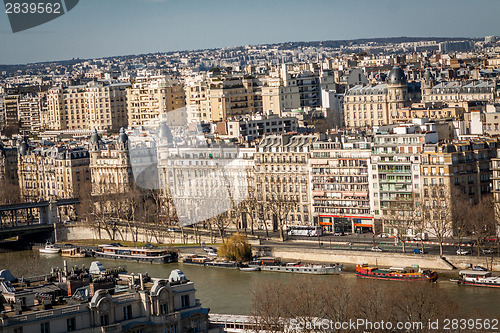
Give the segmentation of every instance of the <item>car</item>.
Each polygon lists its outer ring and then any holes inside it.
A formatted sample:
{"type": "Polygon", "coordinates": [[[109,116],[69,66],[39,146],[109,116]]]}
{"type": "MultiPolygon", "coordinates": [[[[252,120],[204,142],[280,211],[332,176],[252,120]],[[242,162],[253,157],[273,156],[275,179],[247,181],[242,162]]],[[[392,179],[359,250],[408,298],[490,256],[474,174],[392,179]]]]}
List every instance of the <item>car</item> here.
{"type": "Polygon", "coordinates": [[[208,253],[213,252],[213,253],[217,253],[217,250],[215,248],[211,247],[204,247],[203,250],[208,253]]]}
{"type": "Polygon", "coordinates": [[[63,224],[65,225],[72,222],[71,220],[67,220],[63,221],[63,224]]]}
{"type": "Polygon", "coordinates": [[[469,255],[471,252],[467,250],[463,249],[458,249],[456,252],[457,255],[469,255]]]}
{"type": "Polygon", "coordinates": [[[346,235],[342,232],[336,232],[335,231],[334,236],[344,236],[346,235]]]}
{"type": "Polygon", "coordinates": [[[427,251],[420,249],[414,249],[413,252],[415,254],[423,254],[427,253],[427,251]]]}
{"type": "Polygon", "coordinates": [[[483,254],[493,254],[494,252],[494,250],[492,249],[482,249],[483,254]]]}
{"type": "Polygon", "coordinates": [[[481,266],[477,265],[478,266],[474,266],[473,265],[472,270],[477,271],[487,271],[487,269],[481,266]]]}
{"type": "Polygon", "coordinates": [[[155,246],[151,244],[148,243],[144,245],[143,248],[147,249],[151,249],[155,248],[155,246]]]}
{"type": "Polygon", "coordinates": [[[124,246],[120,243],[110,243],[111,246],[118,247],[122,247],[124,246]]]}
{"type": "Polygon", "coordinates": [[[376,247],[372,247],[371,250],[371,251],[376,252],[383,252],[383,249],[378,246],[374,246],[376,247]]]}

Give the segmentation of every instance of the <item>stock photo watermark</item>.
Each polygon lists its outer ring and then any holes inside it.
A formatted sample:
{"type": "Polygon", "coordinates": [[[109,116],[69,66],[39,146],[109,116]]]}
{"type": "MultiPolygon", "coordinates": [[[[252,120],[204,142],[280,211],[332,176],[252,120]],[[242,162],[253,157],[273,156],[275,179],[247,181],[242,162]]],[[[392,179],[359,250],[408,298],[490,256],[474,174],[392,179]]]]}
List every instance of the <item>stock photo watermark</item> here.
{"type": "Polygon", "coordinates": [[[73,9],[79,2],[79,0],[4,0],[5,12],[9,19],[10,25],[13,33],[15,33],[33,28],[53,20],[63,15],[73,9]]]}

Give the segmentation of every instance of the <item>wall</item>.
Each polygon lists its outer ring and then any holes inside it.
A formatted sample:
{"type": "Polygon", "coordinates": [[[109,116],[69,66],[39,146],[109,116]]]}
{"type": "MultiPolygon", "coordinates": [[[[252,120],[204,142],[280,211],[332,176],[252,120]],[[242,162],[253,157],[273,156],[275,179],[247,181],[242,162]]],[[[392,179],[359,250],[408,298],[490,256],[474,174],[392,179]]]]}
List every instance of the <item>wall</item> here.
{"type": "MultiPolygon", "coordinates": [[[[441,270],[451,270],[452,268],[446,261],[441,259],[438,255],[420,255],[397,253],[382,253],[363,251],[331,250],[319,249],[295,249],[291,247],[264,247],[261,249],[269,249],[261,255],[269,255],[280,258],[286,261],[295,261],[299,260],[303,261],[357,264],[366,263],[372,265],[377,265],[383,267],[407,267],[413,265],[418,265],[423,268],[429,268],[441,270]]],[[[446,256],[447,261],[459,269],[465,269],[467,264],[486,266],[486,262],[484,257],[462,256],[446,256]]],[[[493,267],[493,271],[500,271],[500,258],[494,258],[493,267]]],[[[490,261],[487,265],[491,265],[490,261]]]]}

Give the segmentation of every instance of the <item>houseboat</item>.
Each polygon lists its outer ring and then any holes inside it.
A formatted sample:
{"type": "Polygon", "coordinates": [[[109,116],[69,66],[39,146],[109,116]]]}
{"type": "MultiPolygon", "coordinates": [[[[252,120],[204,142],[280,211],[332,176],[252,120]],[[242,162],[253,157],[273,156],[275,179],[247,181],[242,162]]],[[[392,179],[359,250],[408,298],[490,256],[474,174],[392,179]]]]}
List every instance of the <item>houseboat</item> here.
{"type": "Polygon", "coordinates": [[[290,273],[315,274],[321,275],[328,274],[340,274],[343,269],[343,264],[332,264],[328,265],[322,264],[306,264],[294,263],[282,264],[279,259],[271,257],[262,257],[255,260],[249,263],[248,267],[259,267],[263,271],[287,272],[290,273]]]}
{"type": "Polygon", "coordinates": [[[149,263],[168,263],[177,261],[177,253],[173,251],[166,249],[150,249],[138,248],[124,247],[106,246],[104,247],[100,247],[94,251],[94,257],[98,258],[131,261],[149,263]]]}
{"type": "Polygon", "coordinates": [[[83,251],[76,247],[71,248],[63,249],[62,248],[61,256],[65,257],[78,258],[82,258],[87,256],[85,255],[87,255],[85,251],[83,251]]]}
{"type": "Polygon", "coordinates": [[[275,266],[269,265],[265,265],[260,267],[261,270],[266,271],[285,272],[290,273],[313,274],[321,275],[332,274],[340,274],[343,269],[343,264],[332,264],[328,265],[322,264],[301,264],[289,263],[291,264],[279,265],[275,266]]]}
{"type": "Polygon", "coordinates": [[[229,261],[213,260],[205,256],[191,254],[189,255],[184,255],[183,258],[182,262],[186,264],[191,264],[205,266],[209,267],[230,268],[236,268],[238,267],[238,263],[233,261],[229,261]]]}
{"type": "Polygon", "coordinates": [[[459,272],[459,278],[457,281],[458,284],[477,286],[486,287],[500,287],[500,277],[496,276],[492,276],[492,271],[481,271],[467,270],[463,270],[459,272]]]}
{"type": "Polygon", "coordinates": [[[361,265],[357,265],[355,274],[359,277],[384,280],[419,281],[430,281],[434,282],[439,278],[436,272],[432,270],[420,270],[417,265],[410,268],[404,268],[392,267],[388,269],[380,269],[374,266],[368,266],[366,263],[361,265]]]}

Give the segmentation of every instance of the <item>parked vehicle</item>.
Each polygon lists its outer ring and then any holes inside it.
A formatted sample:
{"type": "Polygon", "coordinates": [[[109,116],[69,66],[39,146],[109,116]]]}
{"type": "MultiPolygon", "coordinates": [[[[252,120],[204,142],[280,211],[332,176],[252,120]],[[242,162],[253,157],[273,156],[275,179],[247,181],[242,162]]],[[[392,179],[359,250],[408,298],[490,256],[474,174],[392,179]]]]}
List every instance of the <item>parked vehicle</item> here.
{"type": "Polygon", "coordinates": [[[374,247],[373,248],[372,246],[371,251],[376,252],[383,252],[383,249],[381,247],[377,246],[374,247]]]}
{"type": "Polygon", "coordinates": [[[471,252],[467,250],[463,249],[458,249],[456,252],[457,255],[469,255],[471,252]]]}
{"type": "Polygon", "coordinates": [[[335,231],[334,236],[344,236],[346,235],[342,232],[336,232],[335,231]]]}
{"type": "Polygon", "coordinates": [[[420,249],[414,249],[413,252],[415,254],[423,254],[427,253],[427,251],[420,249]]]}
{"type": "Polygon", "coordinates": [[[291,226],[287,228],[287,235],[292,236],[301,236],[314,237],[321,236],[322,234],[322,227],[318,226],[291,226]]]}
{"type": "Polygon", "coordinates": [[[206,252],[215,252],[216,254],[217,250],[215,248],[211,247],[207,246],[209,247],[205,247],[202,249],[206,252]]]}
{"type": "Polygon", "coordinates": [[[482,249],[483,254],[493,254],[494,252],[494,250],[492,249],[482,249]]]}
{"type": "Polygon", "coordinates": [[[475,266],[473,266],[472,270],[477,271],[487,271],[487,269],[481,266],[477,265],[475,266]]]}

